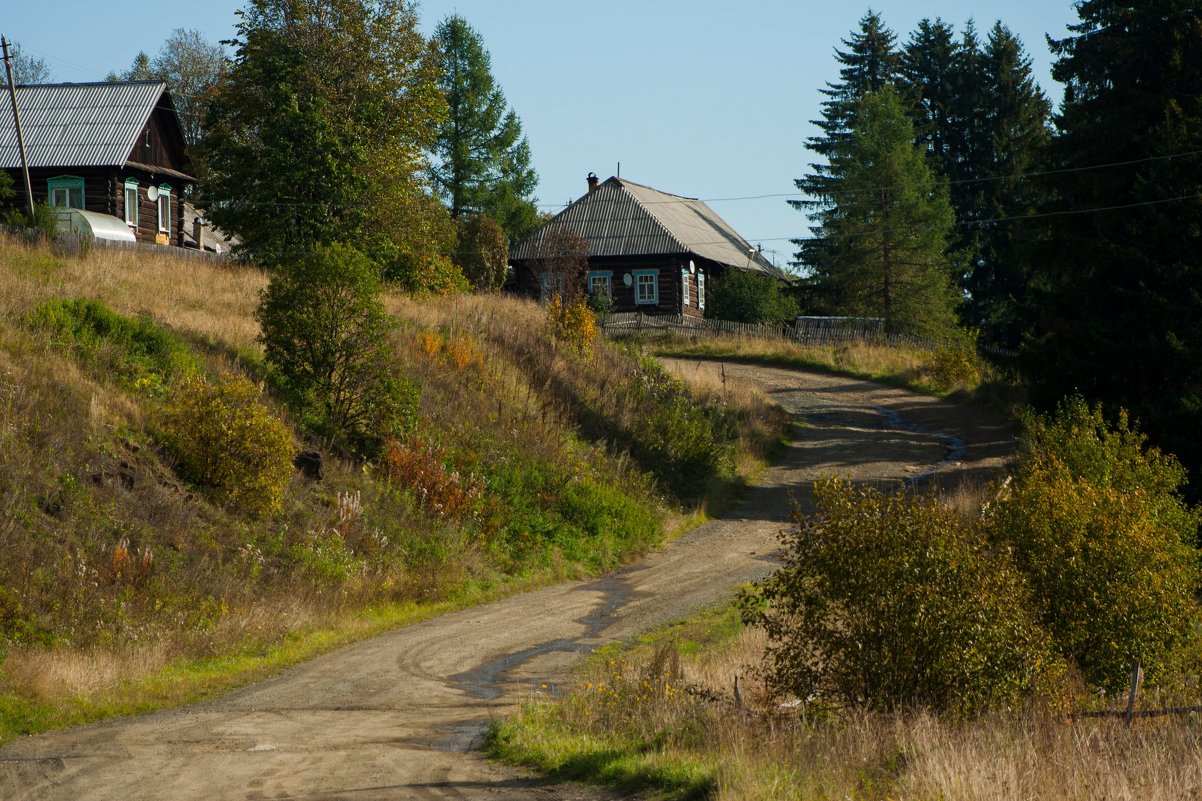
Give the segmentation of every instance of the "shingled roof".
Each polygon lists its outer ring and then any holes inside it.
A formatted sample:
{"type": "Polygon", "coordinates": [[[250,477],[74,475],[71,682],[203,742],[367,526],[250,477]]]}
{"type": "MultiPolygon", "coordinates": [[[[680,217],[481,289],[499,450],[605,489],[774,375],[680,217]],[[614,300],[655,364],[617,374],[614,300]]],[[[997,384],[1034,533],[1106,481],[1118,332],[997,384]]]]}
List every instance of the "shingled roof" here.
{"type": "Polygon", "coordinates": [[[787,280],[787,275],[774,266],[701,200],[674,195],[616,177],[611,177],[571,204],[534,233],[514,245],[510,254],[512,260],[532,260],[545,257],[544,248],[550,233],[558,229],[569,229],[588,240],[590,257],[691,254],[737,269],[762,273],[787,280]]]}
{"type": "MultiPolygon", "coordinates": [[[[26,149],[30,167],[126,167],[137,140],[158,104],[173,106],[165,83],[156,81],[133,81],[129,82],[73,83],[16,86],[16,92],[26,149]]],[[[0,169],[14,169],[22,167],[10,102],[5,99],[0,105],[0,169]]]]}

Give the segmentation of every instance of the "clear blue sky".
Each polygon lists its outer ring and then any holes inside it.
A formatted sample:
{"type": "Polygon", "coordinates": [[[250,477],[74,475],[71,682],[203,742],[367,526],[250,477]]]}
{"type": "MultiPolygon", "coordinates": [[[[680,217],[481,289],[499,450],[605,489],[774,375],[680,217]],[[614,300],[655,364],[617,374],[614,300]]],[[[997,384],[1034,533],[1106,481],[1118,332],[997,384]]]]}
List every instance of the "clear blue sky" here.
{"type": "MultiPolygon", "coordinates": [[[[806,219],[784,202],[812,158],[804,146],[822,101],[818,90],[838,73],[832,51],[856,26],[870,4],[805,0],[609,0],[597,3],[532,0],[506,4],[492,0],[425,0],[421,6],[422,28],[428,33],[450,12],[462,15],[479,31],[493,58],[493,71],[523,123],[540,177],[539,204],[552,211],[584,192],[587,172],[606,178],[621,168],[622,176],[667,192],[704,198],[752,243],[762,243],[780,264],[792,257],[789,239],[807,234],[806,219]]],[[[75,0],[51,3],[7,1],[0,32],[47,62],[56,81],[101,81],[110,70],[127,68],[140,49],[153,55],[174,28],[196,28],[213,41],[230,37],[241,0],[133,0],[117,5],[75,0]]],[[[922,17],[940,17],[960,28],[972,16],[983,34],[999,19],[1021,37],[1034,61],[1039,82],[1056,104],[1062,92],[1050,79],[1045,33],[1060,38],[1076,19],[1071,0],[877,0],[871,3],[903,42],[922,17]]]]}

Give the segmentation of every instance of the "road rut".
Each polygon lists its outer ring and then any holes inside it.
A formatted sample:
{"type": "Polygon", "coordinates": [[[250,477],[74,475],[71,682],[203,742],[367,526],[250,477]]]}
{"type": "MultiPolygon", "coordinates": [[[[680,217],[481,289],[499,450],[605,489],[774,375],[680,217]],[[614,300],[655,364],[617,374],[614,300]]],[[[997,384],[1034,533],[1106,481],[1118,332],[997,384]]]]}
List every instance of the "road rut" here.
{"type": "Polygon", "coordinates": [[[965,407],[864,381],[800,371],[711,362],[663,360],[673,371],[725,371],[726,380],[757,386],[802,422],[779,465],[771,469],[729,516],[703,525],[629,567],[593,580],[561,584],[415,625],[345,648],[228,695],[195,706],[24,738],[0,749],[0,800],[54,799],[58,801],[268,799],[578,799],[610,797],[601,791],[548,783],[526,772],[485,762],[474,750],[489,719],[565,679],[580,654],[729,598],[737,585],[765,576],[773,569],[777,534],[788,518],[791,494],[804,499],[807,484],[829,470],[864,481],[955,481],[992,475],[1004,465],[1013,439],[1007,427],[965,407]]]}

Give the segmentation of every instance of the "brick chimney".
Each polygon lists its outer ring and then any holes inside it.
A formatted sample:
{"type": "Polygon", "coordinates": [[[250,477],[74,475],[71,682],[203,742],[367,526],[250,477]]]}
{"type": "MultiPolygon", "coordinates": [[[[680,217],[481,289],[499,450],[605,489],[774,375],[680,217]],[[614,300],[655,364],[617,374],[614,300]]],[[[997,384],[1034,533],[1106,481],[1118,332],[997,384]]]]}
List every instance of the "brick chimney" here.
{"type": "Polygon", "coordinates": [[[587,177],[589,192],[591,193],[597,189],[599,185],[599,180],[596,174],[592,172],[590,172],[587,177]]]}

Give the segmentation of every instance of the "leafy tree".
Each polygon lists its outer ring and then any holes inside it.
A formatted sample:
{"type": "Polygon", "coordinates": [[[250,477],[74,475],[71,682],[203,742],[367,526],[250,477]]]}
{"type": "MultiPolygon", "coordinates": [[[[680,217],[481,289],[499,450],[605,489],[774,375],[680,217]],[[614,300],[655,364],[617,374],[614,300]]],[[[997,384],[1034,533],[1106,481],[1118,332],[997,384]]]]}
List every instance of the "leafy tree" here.
{"type": "Polygon", "coordinates": [[[240,19],[234,57],[207,110],[208,135],[199,148],[202,198],[215,225],[240,236],[248,250],[265,263],[279,263],[335,241],[356,242],[386,268],[405,258],[408,266],[424,264],[453,248],[453,231],[440,204],[426,201],[427,157],[447,105],[437,85],[438,69],[434,49],[418,32],[415,5],[408,0],[252,0],[240,19]]]}
{"type": "Polygon", "coordinates": [[[458,241],[454,260],[474,288],[488,290],[499,290],[505,280],[508,266],[508,245],[505,233],[494,219],[484,214],[475,214],[458,219],[458,241]]]}
{"type": "Polygon", "coordinates": [[[153,68],[168,84],[178,112],[185,139],[189,145],[194,145],[202,139],[205,131],[204,124],[207,103],[214,93],[225,69],[226,57],[221,45],[208,42],[200,31],[180,28],[173,31],[154,59],[153,68]]]}
{"type": "Polygon", "coordinates": [[[487,214],[498,222],[512,240],[519,239],[538,225],[538,216],[533,193],[537,184],[537,175],[532,167],[530,150],[516,113],[507,108],[507,102],[491,71],[491,59],[479,35],[462,17],[453,14],[441,22],[435,33],[439,56],[439,84],[447,99],[448,117],[438,131],[432,174],[435,185],[456,220],[467,214],[487,214]]]}
{"type": "MultiPolygon", "coordinates": [[[[43,84],[52,81],[52,73],[44,59],[38,58],[24,52],[19,44],[9,41],[9,50],[11,61],[11,67],[15,84],[43,84]]],[[[8,86],[6,71],[0,69],[0,86],[8,86]]]]}
{"type": "Polygon", "coordinates": [[[1027,339],[1021,361],[1033,385],[1033,399],[1045,409],[1074,390],[1110,409],[1128,408],[1158,445],[1177,454],[1198,478],[1202,473],[1202,218],[1202,157],[1202,28],[1197,3],[1180,0],[1135,3],[1112,0],[1084,0],[1076,5],[1080,20],[1069,37],[1051,42],[1058,59],[1052,74],[1066,86],[1048,166],[1059,171],[1045,180],[1052,194],[1043,207],[1050,215],[1032,281],[1036,290],[1026,304],[1027,339]]]}
{"type": "Polygon", "coordinates": [[[223,46],[207,41],[199,30],[175,29],[152,60],[145,52],[139,52],[129,70],[123,73],[110,73],[106,79],[110,81],[146,80],[161,80],[166,82],[172,94],[187,144],[194,145],[203,138],[206,106],[224,72],[226,59],[223,46]]]}
{"type": "Polygon", "coordinates": [[[951,283],[951,266],[947,251],[954,221],[945,186],[932,175],[921,147],[915,145],[914,130],[894,89],[866,94],[856,110],[853,136],[831,153],[830,185],[814,204],[819,207],[811,216],[819,222],[818,235],[825,244],[823,261],[813,266],[813,281],[834,301],[840,314],[883,318],[887,329],[936,336],[948,335],[954,324],[955,295],[951,283]]]}
{"type": "Polygon", "coordinates": [[[707,288],[707,316],[716,319],[747,323],[778,322],[792,320],[799,312],[796,300],[785,293],[785,288],[780,280],[768,275],[729,268],[721,278],[713,281],[707,288]]]}
{"type": "Polygon", "coordinates": [[[381,302],[381,278],[378,267],[369,259],[346,245],[322,246],[276,273],[262,296],[257,313],[266,360],[279,373],[284,394],[305,419],[307,425],[333,442],[363,453],[374,453],[387,438],[401,435],[412,428],[416,411],[415,389],[401,377],[388,343],[392,324],[381,302]]]}
{"type": "Polygon", "coordinates": [[[541,262],[539,279],[543,286],[542,297],[547,300],[558,295],[562,303],[569,306],[585,294],[585,284],[588,268],[589,245],[585,238],[573,230],[562,226],[554,226],[546,233],[542,249],[545,256],[541,262]]]}
{"type": "Polygon", "coordinates": [[[902,492],[887,494],[828,477],[814,485],[816,513],[783,533],[783,567],[744,599],[745,618],[764,627],[768,635],[767,675],[771,688],[823,707],[859,707],[888,712],[912,706],[969,715],[997,706],[1008,707],[1055,675],[1048,638],[1033,618],[1021,574],[992,550],[979,528],[931,499],[902,492]]]}
{"type": "Polygon", "coordinates": [[[1124,415],[1111,427],[1099,407],[1091,407],[1078,395],[1061,404],[1054,416],[1026,418],[1017,484],[989,510],[989,522],[996,540],[1007,548],[1032,589],[1035,609],[1061,655],[1078,665],[1089,682],[1116,692],[1128,684],[1131,662],[1137,658],[1153,676],[1167,660],[1174,647],[1185,639],[1199,620],[1194,594],[1198,588],[1198,554],[1193,545],[1201,516],[1178,495],[1186,474],[1176,459],[1145,447],[1145,437],[1130,427],[1124,415]]]}

